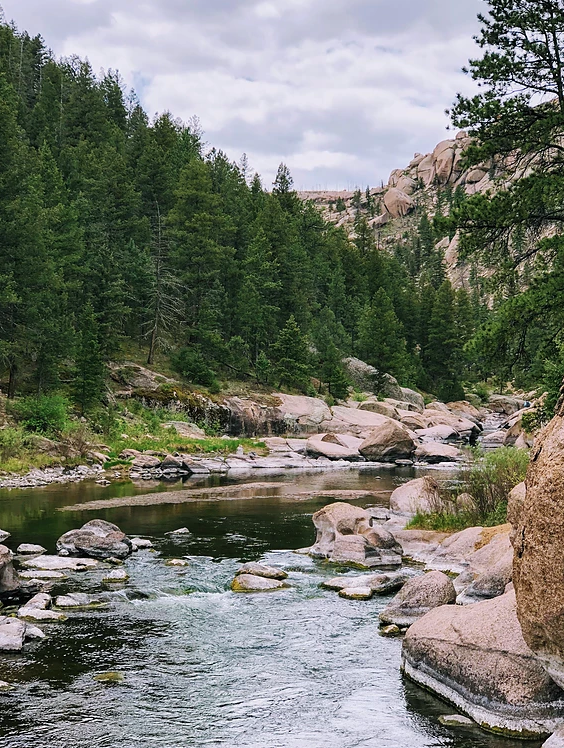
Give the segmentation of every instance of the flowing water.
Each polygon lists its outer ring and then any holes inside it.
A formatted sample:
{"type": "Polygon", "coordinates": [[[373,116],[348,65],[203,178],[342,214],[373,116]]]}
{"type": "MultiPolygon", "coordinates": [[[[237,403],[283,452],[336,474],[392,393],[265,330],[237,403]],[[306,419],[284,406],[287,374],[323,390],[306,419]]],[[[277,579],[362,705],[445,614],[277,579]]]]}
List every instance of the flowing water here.
{"type": "MultiPolygon", "coordinates": [[[[11,548],[22,542],[40,543],[52,551],[59,535],[97,516],[114,522],[131,536],[151,537],[156,550],[138,552],[125,563],[131,581],[111,591],[101,583],[101,570],[77,574],[53,586],[52,594],[76,590],[107,594],[110,604],[106,609],[69,614],[67,622],[42,626],[49,638],[26,646],[22,655],[0,655],[0,678],[18,685],[13,691],[0,695],[0,747],[5,748],[122,748],[182,748],[196,746],[238,748],[424,748],[438,745],[459,748],[516,748],[523,743],[501,739],[474,729],[452,729],[439,725],[438,716],[454,710],[403,679],[399,672],[401,641],[378,635],[378,615],[388,598],[349,602],[318,585],[336,570],[290,551],[313,542],[312,513],[331,500],[315,491],[349,489],[388,491],[413,475],[407,470],[388,471],[356,471],[290,475],[273,479],[272,491],[249,490],[246,499],[99,508],[94,511],[59,511],[60,507],[148,492],[146,488],[119,482],[105,488],[90,483],[0,493],[0,527],[12,532],[11,548]],[[230,582],[241,561],[260,559],[289,571],[290,590],[266,594],[243,595],[230,592],[230,582]],[[95,682],[94,675],[110,671],[122,673],[124,682],[112,685],[95,682]],[[185,569],[166,566],[165,559],[183,557],[191,562],[185,569]],[[186,525],[192,534],[175,537],[165,534],[186,525]],[[304,490],[314,495],[300,500],[286,496],[304,490]]],[[[226,479],[214,479],[206,485],[226,484],[226,479]]],[[[161,484],[151,490],[168,490],[161,484]]]]}

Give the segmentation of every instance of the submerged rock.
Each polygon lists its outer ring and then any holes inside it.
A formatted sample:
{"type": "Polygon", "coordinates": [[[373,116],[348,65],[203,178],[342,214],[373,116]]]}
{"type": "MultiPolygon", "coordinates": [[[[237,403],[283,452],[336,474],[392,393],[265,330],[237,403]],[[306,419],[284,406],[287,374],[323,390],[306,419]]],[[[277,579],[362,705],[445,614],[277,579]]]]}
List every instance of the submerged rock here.
{"type": "Polygon", "coordinates": [[[256,576],[252,574],[240,574],[235,577],[231,586],[232,591],[237,592],[258,592],[271,591],[283,589],[289,587],[286,583],[280,580],[272,579],[260,576],[256,576]]]}
{"type": "Polygon", "coordinates": [[[365,510],[343,502],[336,502],[325,507],[313,515],[313,521],[317,531],[316,543],[307,551],[311,556],[346,565],[355,565],[367,568],[402,565],[401,547],[389,532],[375,522],[370,513],[365,510]]]}
{"type": "Polygon", "coordinates": [[[279,580],[283,580],[287,578],[288,574],[282,570],[262,564],[254,562],[249,562],[245,564],[238,570],[237,575],[241,575],[248,574],[271,579],[279,580]]]}
{"type": "Polygon", "coordinates": [[[484,728],[523,738],[546,735],[556,729],[564,704],[564,693],[549,677],[524,641],[516,614],[515,594],[511,592],[500,597],[470,606],[443,606],[430,612],[410,627],[404,640],[402,654],[402,670],[412,680],[450,702],[484,728]]]}
{"type": "Polygon", "coordinates": [[[122,673],[116,672],[108,672],[106,673],[101,673],[94,676],[94,680],[101,683],[108,684],[118,684],[124,682],[124,677],[122,673]]]}
{"type": "Polygon", "coordinates": [[[22,579],[29,580],[45,581],[66,579],[67,575],[59,571],[39,570],[32,571],[23,571],[18,574],[22,579]]]}
{"type": "Polygon", "coordinates": [[[10,537],[11,535],[10,533],[1,529],[0,530],[0,544],[2,543],[10,537]]]}
{"type": "Polygon", "coordinates": [[[189,566],[189,561],[188,561],[184,559],[168,559],[165,563],[166,566],[175,567],[185,567],[189,566]]]}
{"type": "Polygon", "coordinates": [[[454,603],[456,599],[456,592],[452,581],[442,572],[436,571],[427,573],[419,577],[415,577],[405,584],[390,604],[379,616],[381,622],[386,625],[394,624],[401,627],[411,626],[416,621],[434,608],[454,603]]]}
{"type": "Polygon", "coordinates": [[[75,556],[87,556],[99,559],[105,559],[111,557],[116,557],[122,559],[127,557],[133,552],[133,547],[129,538],[114,524],[99,519],[95,519],[88,522],[79,529],[70,531],[61,536],[57,542],[57,551],[61,554],[75,556]]]}
{"type": "Polygon", "coordinates": [[[439,723],[445,726],[454,727],[469,727],[475,725],[474,721],[469,718],[465,716],[456,714],[457,715],[441,715],[438,719],[439,723]]]}
{"type": "Polygon", "coordinates": [[[4,681],[0,681],[0,692],[6,692],[12,690],[13,690],[14,686],[9,683],[4,681]]]}

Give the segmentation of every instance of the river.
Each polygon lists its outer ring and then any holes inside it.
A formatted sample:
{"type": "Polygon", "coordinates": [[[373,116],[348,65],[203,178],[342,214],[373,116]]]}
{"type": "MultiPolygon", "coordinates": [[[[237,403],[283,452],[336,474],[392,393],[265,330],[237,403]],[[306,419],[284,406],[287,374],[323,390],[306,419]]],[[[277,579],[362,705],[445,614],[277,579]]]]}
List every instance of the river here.
{"type": "MultiPolygon", "coordinates": [[[[21,542],[40,543],[53,553],[58,536],[96,516],[117,523],[128,535],[150,537],[156,549],[138,552],[125,563],[131,581],[111,591],[101,583],[101,570],[76,574],[53,586],[52,595],[68,591],[107,592],[111,604],[106,609],[69,614],[67,622],[42,626],[49,638],[26,646],[22,655],[0,655],[0,679],[17,684],[15,689],[0,696],[0,745],[4,748],[152,748],[221,747],[228,748],[420,748],[447,746],[454,748],[516,748],[524,743],[494,737],[476,728],[454,729],[440,726],[438,716],[454,710],[403,679],[399,672],[401,641],[378,635],[378,614],[389,600],[376,597],[368,602],[345,601],[319,584],[336,571],[291,550],[313,543],[312,513],[330,501],[327,496],[298,499],[285,496],[292,483],[292,492],[345,489],[388,491],[413,474],[407,469],[288,474],[274,479],[268,496],[231,500],[110,507],[93,511],[58,511],[61,507],[146,493],[148,488],[125,482],[102,487],[92,483],[0,492],[0,527],[13,533],[8,545],[14,548],[21,542]],[[291,589],[275,593],[251,595],[233,594],[228,587],[241,561],[262,559],[288,570],[291,589]],[[109,671],[123,673],[123,682],[112,686],[94,681],[95,674],[109,671]],[[165,566],[166,559],[185,557],[191,562],[185,569],[165,566]],[[174,537],[165,533],[186,526],[192,534],[174,537]]],[[[150,489],[159,492],[180,488],[161,484],[150,489]]],[[[204,485],[226,485],[226,479],[215,479],[204,485]]]]}

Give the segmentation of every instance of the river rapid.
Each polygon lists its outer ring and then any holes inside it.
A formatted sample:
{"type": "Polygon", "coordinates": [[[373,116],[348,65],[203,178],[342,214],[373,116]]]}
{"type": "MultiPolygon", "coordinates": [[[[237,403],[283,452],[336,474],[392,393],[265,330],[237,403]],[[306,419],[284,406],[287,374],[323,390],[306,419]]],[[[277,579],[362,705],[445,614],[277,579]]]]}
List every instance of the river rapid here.
{"type": "MultiPolygon", "coordinates": [[[[524,744],[489,735],[476,728],[454,729],[441,726],[437,718],[454,710],[402,678],[399,672],[401,641],[378,635],[378,614],[390,599],[375,597],[369,602],[348,601],[319,587],[323,579],[336,575],[335,568],[291,552],[314,541],[311,514],[331,500],[314,492],[340,489],[382,491],[382,499],[353,503],[386,505],[385,492],[415,475],[408,469],[286,474],[272,479],[270,495],[257,498],[250,489],[247,498],[167,504],[111,507],[89,511],[58,511],[61,507],[146,493],[148,488],[125,482],[103,487],[90,483],[16,491],[0,491],[0,527],[13,533],[8,543],[14,550],[20,542],[40,543],[53,553],[58,536],[96,517],[117,523],[128,535],[151,538],[155,550],[140,550],[125,563],[131,580],[118,588],[103,586],[101,569],[72,575],[52,588],[51,595],[73,590],[108,594],[108,608],[69,614],[67,622],[41,626],[49,638],[26,646],[21,655],[0,654],[0,679],[16,684],[16,689],[0,695],[0,745],[4,748],[116,748],[127,745],[137,748],[225,747],[232,748],[515,748],[524,744]],[[231,593],[229,585],[242,560],[260,560],[286,569],[291,589],[273,593],[249,595],[231,593]],[[123,682],[112,685],[95,682],[94,675],[110,671],[122,673],[123,682]],[[311,495],[301,500],[284,497],[289,485],[311,495]],[[177,568],[164,565],[169,558],[187,558],[190,566],[177,568]],[[166,535],[182,526],[190,529],[190,535],[166,535]]],[[[154,492],[182,489],[182,485],[151,487],[154,492]]],[[[227,485],[226,479],[214,478],[201,485],[227,485]]]]}

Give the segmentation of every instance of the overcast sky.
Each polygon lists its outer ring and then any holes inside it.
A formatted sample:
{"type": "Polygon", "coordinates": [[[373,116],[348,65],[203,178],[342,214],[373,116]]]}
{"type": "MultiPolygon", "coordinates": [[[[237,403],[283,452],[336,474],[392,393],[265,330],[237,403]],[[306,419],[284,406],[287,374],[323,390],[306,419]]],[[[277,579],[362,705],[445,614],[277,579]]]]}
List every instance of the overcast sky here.
{"type": "Polygon", "coordinates": [[[416,151],[426,153],[449,134],[445,131],[448,121],[444,113],[458,90],[471,91],[471,81],[459,71],[476,49],[471,37],[479,30],[475,14],[484,10],[484,0],[0,0],[6,16],[32,35],[40,32],[57,56],[74,54],[89,58],[95,70],[118,68],[129,86],[134,86],[149,115],[167,110],[186,120],[194,114],[200,118],[207,142],[226,151],[235,161],[246,151],[252,168],[261,172],[266,187],[270,185],[280,160],[289,164],[297,189],[340,189],[379,184],[395,168],[406,166],[416,151]]]}

